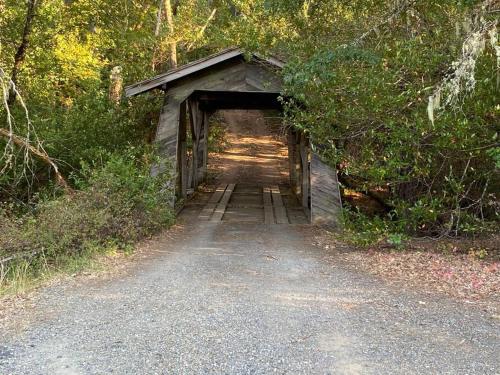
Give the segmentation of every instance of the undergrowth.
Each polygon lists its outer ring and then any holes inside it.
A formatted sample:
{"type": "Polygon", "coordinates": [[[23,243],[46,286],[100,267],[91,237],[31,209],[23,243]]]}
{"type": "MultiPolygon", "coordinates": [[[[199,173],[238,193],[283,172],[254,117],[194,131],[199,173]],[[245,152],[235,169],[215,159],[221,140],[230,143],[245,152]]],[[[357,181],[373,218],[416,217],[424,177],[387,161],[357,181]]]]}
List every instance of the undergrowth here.
{"type": "Polygon", "coordinates": [[[225,124],[223,116],[218,115],[220,114],[215,114],[210,121],[209,133],[208,142],[209,152],[213,152],[218,153],[225,151],[229,146],[229,142],[227,138],[227,124],[225,124]]]}
{"type": "Polygon", "coordinates": [[[167,172],[153,178],[150,174],[151,164],[160,162],[152,157],[143,157],[138,160],[132,151],[123,155],[110,155],[104,165],[84,166],[82,175],[74,179],[78,190],[71,194],[66,194],[40,202],[33,210],[20,216],[4,209],[0,212],[0,260],[12,257],[18,257],[13,260],[3,263],[0,270],[0,293],[19,292],[55,273],[63,271],[71,273],[91,265],[96,255],[112,252],[130,252],[137,241],[149,236],[173,223],[174,215],[170,207],[173,192],[168,188],[171,177],[167,172]]]}
{"type": "MultiPolygon", "coordinates": [[[[425,237],[437,239],[442,238],[455,238],[472,239],[478,237],[485,237],[497,233],[497,228],[494,222],[483,222],[479,225],[475,226],[473,231],[469,231],[470,225],[470,221],[464,220],[461,225],[458,234],[444,231],[433,236],[426,236],[426,232],[420,231],[416,223],[422,223],[420,213],[417,218],[408,213],[404,216],[398,216],[394,211],[387,214],[376,214],[370,215],[362,212],[358,209],[347,205],[342,214],[342,220],[343,234],[344,238],[347,242],[360,247],[366,247],[378,244],[383,244],[399,250],[403,249],[411,240],[425,237]]],[[[428,219],[429,226],[433,221],[428,219]]]]}

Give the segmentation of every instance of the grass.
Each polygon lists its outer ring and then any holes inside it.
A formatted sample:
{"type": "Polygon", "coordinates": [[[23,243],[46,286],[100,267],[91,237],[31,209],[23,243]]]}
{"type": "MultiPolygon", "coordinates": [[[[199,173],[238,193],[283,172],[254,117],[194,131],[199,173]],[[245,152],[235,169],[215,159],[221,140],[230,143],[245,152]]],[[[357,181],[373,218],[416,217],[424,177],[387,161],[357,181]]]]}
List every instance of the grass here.
{"type": "Polygon", "coordinates": [[[134,248],[129,246],[124,249],[119,249],[116,245],[112,244],[105,248],[97,246],[90,246],[84,251],[76,255],[71,255],[63,254],[49,260],[42,255],[34,257],[30,259],[24,259],[13,261],[7,266],[4,265],[0,270],[0,297],[15,295],[21,295],[47,284],[51,281],[60,277],[72,276],[84,272],[100,273],[109,270],[110,264],[110,259],[122,258],[130,256],[133,252],[134,248]]]}

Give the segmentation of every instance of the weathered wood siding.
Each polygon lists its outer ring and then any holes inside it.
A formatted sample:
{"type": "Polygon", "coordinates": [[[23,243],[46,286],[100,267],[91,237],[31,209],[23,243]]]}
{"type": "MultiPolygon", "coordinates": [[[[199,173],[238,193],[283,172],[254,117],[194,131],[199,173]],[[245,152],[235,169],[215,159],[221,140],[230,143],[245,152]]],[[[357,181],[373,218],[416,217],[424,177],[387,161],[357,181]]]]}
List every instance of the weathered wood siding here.
{"type": "MultiPolygon", "coordinates": [[[[167,92],[161,113],[156,134],[156,141],[161,155],[171,160],[172,167],[177,171],[176,194],[180,197],[186,197],[188,189],[196,189],[197,185],[205,179],[208,154],[208,114],[199,108],[199,104],[191,95],[197,90],[236,91],[280,91],[282,83],[276,71],[265,63],[250,63],[240,59],[231,59],[226,62],[211,66],[206,69],[183,75],[172,82],[166,83],[167,92]],[[193,143],[189,159],[186,140],[186,129],[190,127],[193,143]],[[190,125],[189,125],[185,113],[189,112],[190,125]]],[[[164,166],[159,165],[154,168],[153,173],[160,171],[164,166]]],[[[300,153],[296,150],[298,160],[296,162],[300,163],[300,153]]],[[[303,201],[309,200],[306,196],[303,201]]],[[[309,190],[305,188],[306,194],[309,190]]]]}
{"type": "MultiPolygon", "coordinates": [[[[178,138],[179,126],[180,104],[175,98],[167,95],[165,98],[163,106],[161,111],[157,130],[155,140],[159,152],[162,157],[169,160],[174,170],[177,168],[177,158],[178,138]]],[[[156,175],[166,169],[164,164],[154,165],[151,171],[152,175],[156,175]]]]}
{"type": "Polygon", "coordinates": [[[321,160],[319,156],[313,153],[311,159],[310,173],[311,185],[311,220],[313,224],[321,225],[334,226],[338,225],[342,207],[338,179],[336,170],[332,169],[321,160]]]}
{"type": "Polygon", "coordinates": [[[237,62],[197,74],[196,76],[188,77],[180,81],[176,82],[174,86],[168,88],[168,94],[174,97],[180,102],[186,99],[196,90],[240,90],[246,87],[246,66],[244,62],[237,62]]]}
{"type": "Polygon", "coordinates": [[[261,63],[246,63],[246,80],[247,84],[254,88],[254,90],[261,91],[275,91],[280,92],[282,88],[282,81],[279,75],[270,67],[265,64],[261,63]]]}

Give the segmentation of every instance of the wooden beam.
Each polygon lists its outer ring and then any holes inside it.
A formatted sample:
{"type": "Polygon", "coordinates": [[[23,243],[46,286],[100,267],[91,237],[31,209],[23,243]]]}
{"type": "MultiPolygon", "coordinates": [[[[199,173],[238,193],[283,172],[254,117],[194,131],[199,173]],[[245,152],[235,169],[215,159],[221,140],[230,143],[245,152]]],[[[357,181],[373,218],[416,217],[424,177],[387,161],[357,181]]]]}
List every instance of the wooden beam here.
{"type": "Polygon", "coordinates": [[[264,213],[265,219],[265,224],[274,224],[275,222],[274,214],[273,210],[271,194],[271,188],[269,187],[264,187],[263,190],[264,213]]]}
{"type": "Polygon", "coordinates": [[[302,133],[300,136],[300,147],[301,169],[301,177],[302,179],[301,184],[302,206],[307,209],[309,209],[310,187],[310,181],[309,158],[309,142],[306,136],[302,133]]]}
{"type": "Polygon", "coordinates": [[[194,100],[189,100],[190,117],[191,131],[193,144],[192,149],[192,188],[195,189],[198,187],[199,181],[198,171],[199,165],[199,153],[200,137],[202,121],[202,117],[199,109],[199,105],[198,101],[194,100]]]}
{"type": "Polygon", "coordinates": [[[208,161],[208,148],[209,144],[208,140],[209,136],[209,115],[207,111],[203,111],[203,150],[202,171],[202,181],[206,181],[207,177],[208,161]]]}
{"type": "Polygon", "coordinates": [[[187,197],[188,178],[187,151],[187,104],[184,100],[180,105],[179,123],[178,142],[179,142],[178,149],[178,168],[180,188],[180,195],[182,199],[187,197]]]}
{"type": "Polygon", "coordinates": [[[181,141],[179,149],[179,160],[180,188],[181,198],[187,198],[188,178],[188,174],[189,172],[187,162],[187,145],[186,141],[181,141]]]}
{"type": "Polygon", "coordinates": [[[210,199],[201,212],[198,217],[201,220],[210,220],[218,204],[227,188],[227,184],[224,184],[219,186],[211,197],[210,199]]]}
{"type": "Polygon", "coordinates": [[[278,186],[272,186],[271,188],[271,192],[274,209],[277,224],[287,224],[289,223],[285,207],[284,208],[283,202],[280,191],[278,186]]]}
{"type": "Polygon", "coordinates": [[[221,221],[226,210],[227,204],[228,204],[235,187],[235,184],[231,184],[227,186],[227,187],[222,198],[214,212],[211,219],[211,222],[219,222],[221,221]]]}

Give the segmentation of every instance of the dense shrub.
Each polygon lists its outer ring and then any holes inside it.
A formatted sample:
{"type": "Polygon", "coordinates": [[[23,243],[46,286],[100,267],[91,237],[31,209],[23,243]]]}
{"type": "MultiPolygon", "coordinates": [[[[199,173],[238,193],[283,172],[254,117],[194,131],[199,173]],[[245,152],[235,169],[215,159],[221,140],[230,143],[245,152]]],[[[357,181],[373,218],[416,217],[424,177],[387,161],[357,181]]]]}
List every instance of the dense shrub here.
{"type": "MultiPolygon", "coordinates": [[[[484,19],[493,18],[493,13],[484,11],[488,7],[471,7],[472,2],[444,2],[435,0],[415,3],[411,10],[393,19],[381,28],[367,33],[362,40],[343,44],[334,39],[320,48],[315,44],[305,45],[300,55],[293,56],[285,68],[285,94],[291,99],[286,112],[288,123],[307,132],[324,158],[340,172],[339,177],[345,187],[371,196],[376,194],[378,202],[383,201],[384,209],[380,214],[388,221],[387,226],[397,225],[406,234],[419,236],[466,235],[479,233],[499,219],[498,128],[499,122],[496,32],[475,34],[485,35],[483,52],[469,65],[475,68],[463,78],[454,72],[469,47],[468,27],[461,29],[457,19],[470,19],[475,12],[485,12],[484,19]],[[455,86],[440,98],[443,104],[434,115],[433,104],[429,107],[429,98],[441,84],[452,77],[456,78],[455,86]]],[[[354,212],[350,218],[370,226],[370,220],[363,220],[354,212]]],[[[359,22],[358,15],[353,20],[353,27],[359,22]]]]}
{"type": "MultiPolygon", "coordinates": [[[[125,156],[111,155],[106,163],[100,167],[84,167],[85,178],[75,182],[82,188],[73,194],[66,194],[55,199],[45,201],[37,205],[35,212],[16,218],[4,211],[0,215],[0,258],[17,254],[37,252],[49,264],[61,256],[78,256],[91,250],[103,249],[112,244],[125,250],[130,244],[167,226],[174,220],[170,204],[173,195],[167,187],[170,179],[168,173],[152,178],[150,172],[151,161],[136,161],[132,154],[125,156]]],[[[39,263],[33,262],[33,267],[39,263]]]]}

